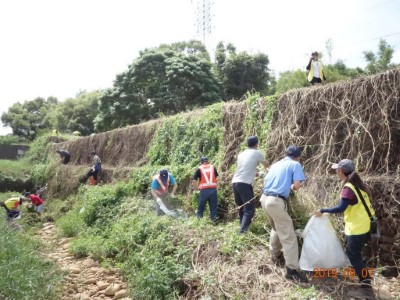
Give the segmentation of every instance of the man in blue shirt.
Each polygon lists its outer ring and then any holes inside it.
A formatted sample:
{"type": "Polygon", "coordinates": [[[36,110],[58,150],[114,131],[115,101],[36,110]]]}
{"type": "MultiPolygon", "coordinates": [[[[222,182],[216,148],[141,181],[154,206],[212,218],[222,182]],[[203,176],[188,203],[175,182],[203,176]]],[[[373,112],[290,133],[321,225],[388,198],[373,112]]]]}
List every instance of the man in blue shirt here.
{"type": "Polygon", "coordinates": [[[277,260],[282,256],[282,247],[287,271],[285,277],[288,279],[303,282],[307,282],[307,278],[297,271],[299,264],[298,241],[294,229],[293,222],[287,211],[287,200],[291,191],[295,191],[300,189],[302,183],[305,179],[304,173],[300,163],[301,149],[297,146],[289,146],[285,151],[286,157],[272,165],[265,178],[263,194],[260,200],[262,207],[266,213],[271,224],[270,243],[269,242],[271,258],[277,260]]]}
{"type": "Polygon", "coordinates": [[[157,215],[163,215],[165,214],[160,204],[164,206],[163,208],[166,210],[163,200],[167,199],[169,186],[173,186],[172,190],[173,191],[169,194],[171,198],[175,198],[175,193],[177,189],[176,179],[165,169],[162,169],[158,175],[154,176],[151,186],[151,193],[156,201],[156,209],[157,215]]]}

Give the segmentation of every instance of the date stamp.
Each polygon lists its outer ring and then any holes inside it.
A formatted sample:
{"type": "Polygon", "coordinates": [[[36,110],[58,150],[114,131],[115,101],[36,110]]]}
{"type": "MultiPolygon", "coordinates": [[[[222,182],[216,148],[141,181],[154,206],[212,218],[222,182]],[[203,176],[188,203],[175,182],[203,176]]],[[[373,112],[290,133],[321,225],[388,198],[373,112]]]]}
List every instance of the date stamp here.
{"type": "MultiPolygon", "coordinates": [[[[320,278],[318,279],[327,278],[337,278],[340,274],[345,279],[353,279],[358,276],[357,275],[355,269],[353,268],[347,267],[349,268],[336,269],[338,268],[314,268],[313,271],[313,278],[320,278]]],[[[375,268],[362,268],[361,273],[362,277],[368,277],[372,278],[375,268]]]]}

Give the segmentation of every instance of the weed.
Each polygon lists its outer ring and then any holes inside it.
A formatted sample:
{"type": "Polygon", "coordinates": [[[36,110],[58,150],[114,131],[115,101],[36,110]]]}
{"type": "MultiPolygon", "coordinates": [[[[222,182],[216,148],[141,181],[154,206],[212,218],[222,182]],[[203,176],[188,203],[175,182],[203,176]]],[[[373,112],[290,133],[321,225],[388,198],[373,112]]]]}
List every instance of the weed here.
{"type": "Polygon", "coordinates": [[[80,216],[74,212],[67,214],[56,221],[56,224],[60,231],[62,236],[71,237],[78,235],[83,229],[85,224],[84,223],[80,216]]]}
{"type": "Polygon", "coordinates": [[[289,295],[289,299],[293,299],[293,300],[297,299],[308,300],[316,300],[317,298],[317,293],[318,295],[316,288],[313,286],[309,287],[311,288],[296,287],[293,293],[289,295]]]}
{"type": "Polygon", "coordinates": [[[43,300],[59,299],[59,289],[62,276],[53,263],[42,258],[38,254],[43,247],[39,242],[24,235],[17,234],[4,227],[0,222],[0,231],[2,232],[0,236],[0,270],[1,294],[8,299],[15,299],[28,300],[32,299],[43,300]]]}

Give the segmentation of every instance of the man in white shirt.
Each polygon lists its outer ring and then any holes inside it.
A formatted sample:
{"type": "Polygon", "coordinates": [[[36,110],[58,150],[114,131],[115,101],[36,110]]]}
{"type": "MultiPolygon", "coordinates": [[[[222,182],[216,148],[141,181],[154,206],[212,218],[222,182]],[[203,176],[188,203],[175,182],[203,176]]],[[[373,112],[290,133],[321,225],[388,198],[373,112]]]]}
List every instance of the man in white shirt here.
{"type": "Polygon", "coordinates": [[[264,156],[261,152],[257,150],[259,146],[257,136],[252,136],[247,139],[248,149],[240,153],[237,160],[237,168],[232,180],[232,186],[236,203],[239,207],[240,233],[244,233],[248,228],[252,221],[255,212],[254,195],[252,183],[257,173],[257,164],[262,163],[266,169],[268,165],[264,156]]]}

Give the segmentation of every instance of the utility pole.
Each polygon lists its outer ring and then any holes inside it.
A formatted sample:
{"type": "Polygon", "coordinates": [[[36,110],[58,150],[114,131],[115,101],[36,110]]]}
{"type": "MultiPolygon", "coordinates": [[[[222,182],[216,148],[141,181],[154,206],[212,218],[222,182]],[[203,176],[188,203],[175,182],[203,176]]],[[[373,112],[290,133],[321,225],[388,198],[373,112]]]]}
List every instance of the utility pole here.
{"type": "Polygon", "coordinates": [[[212,19],[211,8],[212,4],[211,0],[194,0],[196,8],[196,38],[202,41],[205,46],[210,50],[209,48],[213,46],[211,44],[212,24],[212,19]]]}

